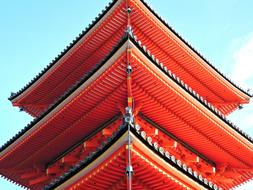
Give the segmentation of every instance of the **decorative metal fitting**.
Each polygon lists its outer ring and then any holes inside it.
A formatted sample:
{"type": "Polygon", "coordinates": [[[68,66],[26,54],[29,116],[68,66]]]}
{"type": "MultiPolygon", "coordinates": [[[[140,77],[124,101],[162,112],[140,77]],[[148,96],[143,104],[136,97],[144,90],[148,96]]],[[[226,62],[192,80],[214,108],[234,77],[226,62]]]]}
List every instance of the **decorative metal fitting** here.
{"type": "Polygon", "coordinates": [[[188,173],[192,175],[192,169],[190,168],[188,168],[188,173]]]}
{"type": "Polygon", "coordinates": [[[197,171],[194,171],[193,174],[195,178],[198,178],[198,174],[197,171]]]}
{"type": "Polygon", "coordinates": [[[130,7],[127,8],[127,12],[129,15],[132,11],[130,7]]]}
{"type": "Polygon", "coordinates": [[[133,175],[133,167],[130,165],[129,164],[126,168],[126,175],[128,176],[133,175]]]}
{"type": "Polygon", "coordinates": [[[159,150],[160,154],[164,155],[164,148],[163,147],[159,147],[159,150]]]}
{"type": "Polygon", "coordinates": [[[201,174],[198,176],[198,177],[200,181],[203,181],[203,178],[201,174]]]}
{"type": "Polygon", "coordinates": [[[147,140],[150,145],[152,145],[152,138],[151,137],[147,137],[147,140]]]}
{"type": "Polygon", "coordinates": [[[204,183],[207,185],[208,185],[208,181],[205,177],[204,179],[204,183]]]}
{"type": "Polygon", "coordinates": [[[170,159],[171,159],[172,162],[176,163],[176,159],[175,156],[172,155],[170,159]]]}
{"type": "Polygon", "coordinates": [[[182,166],[185,171],[187,171],[187,169],[188,169],[186,164],[182,164],[184,165],[182,166]]]}
{"type": "Polygon", "coordinates": [[[155,149],[155,150],[159,150],[158,147],[159,149],[158,144],[157,142],[154,142],[153,145],[155,149]]]}
{"type": "Polygon", "coordinates": [[[135,124],[135,128],[137,132],[139,132],[141,128],[139,124],[135,124]]]}
{"type": "Polygon", "coordinates": [[[132,69],[131,65],[128,65],[126,69],[127,74],[131,74],[132,73],[132,69]]]}
{"type": "Polygon", "coordinates": [[[127,107],[125,108],[126,114],[131,114],[132,116],[132,109],[129,107],[127,107]]]}
{"type": "Polygon", "coordinates": [[[129,36],[133,37],[133,33],[132,28],[130,25],[128,25],[126,30],[126,34],[131,35],[129,36]]]}
{"type": "Polygon", "coordinates": [[[176,162],[179,167],[182,167],[182,163],[181,160],[178,159],[176,162]]]}
{"type": "Polygon", "coordinates": [[[170,154],[167,150],[165,153],[165,155],[169,160],[170,158],[170,154]]]}
{"type": "Polygon", "coordinates": [[[130,107],[126,107],[126,113],[123,118],[123,124],[125,125],[129,125],[133,126],[134,122],[134,117],[132,113],[132,109],[130,107]]]}
{"type": "Polygon", "coordinates": [[[145,131],[141,131],[141,133],[140,133],[142,138],[146,140],[146,132],[145,131]]]}

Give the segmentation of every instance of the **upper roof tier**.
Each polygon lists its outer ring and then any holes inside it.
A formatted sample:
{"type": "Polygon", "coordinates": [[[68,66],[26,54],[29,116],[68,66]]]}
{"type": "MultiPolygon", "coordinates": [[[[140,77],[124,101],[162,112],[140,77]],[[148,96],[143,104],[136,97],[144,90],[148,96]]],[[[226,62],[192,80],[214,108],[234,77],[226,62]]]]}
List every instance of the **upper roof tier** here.
{"type": "Polygon", "coordinates": [[[130,24],[135,35],[145,44],[147,49],[154,53],[160,62],[183,80],[184,82],[217,108],[224,114],[228,114],[237,108],[242,104],[248,103],[251,95],[237,86],[226,77],[204,58],[183,39],[166,23],[145,3],[141,0],[116,0],[109,4],[109,5],[87,29],[83,32],[56,58],[38,75],[28,84],[18,92],[14,94],[9,98],[12,102],[14,106],[18,106],[33,116],[38,116],[52,104],[72,86],[83,77],[89,73],[93,68],[105,58],[121,38],[124,34],[128,24],[130,24]],[[130,7],[131,13],[128,14],[126,7],[130,7]]]}

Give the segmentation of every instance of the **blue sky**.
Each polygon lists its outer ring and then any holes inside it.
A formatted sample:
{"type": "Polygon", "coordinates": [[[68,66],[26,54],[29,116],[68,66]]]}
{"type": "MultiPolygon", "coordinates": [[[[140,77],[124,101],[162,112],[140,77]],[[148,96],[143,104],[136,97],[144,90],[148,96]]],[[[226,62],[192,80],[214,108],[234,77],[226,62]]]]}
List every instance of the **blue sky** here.
{"type": "MultiPolygon", "coordinates": [[[[0,0],[0,64],[1,68],[0,73],[0,115],[1,125],[0,134],[0,146],[25,126],[32,118],[23,112],[19,112],[18,108],[13,108],[7,99],[12,91],[15,92],[21,88],[28,82],[72,41],[97,15],[107,4],[107,0],[86,1],[80,0],[55,0],[33,1],[31,0],[17,1],[0,0]]],[[[148,0],[147,2],[180,34],[212,63],[236,82],[247,88],[253,86],[253,19],[252,15],[253,1],[249,0],[240,1],[238,0],[225,0],[221,1],[217,0],[196,0],[192,1],[180,0],[176,1],[158,0],[148,0]]],[[[253,105],[248,105],[230,116],[231,120],[253,137],[253,105]]],[[[0,178],[0,189],[7,190],[18,190],[20,188],[0,178]]],[[[253,188],[253,186],[249,185],[240,189],[246,189],[253,188]]]]}

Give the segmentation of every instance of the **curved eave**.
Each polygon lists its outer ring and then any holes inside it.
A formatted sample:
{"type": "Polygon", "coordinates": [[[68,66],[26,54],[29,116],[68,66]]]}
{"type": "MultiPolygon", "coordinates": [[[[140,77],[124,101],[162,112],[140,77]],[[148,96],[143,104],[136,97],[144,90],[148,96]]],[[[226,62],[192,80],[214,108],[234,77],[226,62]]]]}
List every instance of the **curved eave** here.
{"type": "MultiPolygon", "coordinates": [[[[56,57],[38,74],[26,85],[20,90],[19,91],[15,93],[11,93],[11,95],[8,99],[11,101],[14,106],[18,106],[23,110],[27,112],[33,116],[38,116],[38,114],[33,111],[29,111],[29,109],[25,108],[26,105],[18,102],[21,100],[33,91],[35,88],[46,80],[48,76],[50,76],[58,66],[62,64],[64,59],[68,59],[68,56],[72,54],[82,43],[85,39],[89,37],[90,34],[100,26],[102,22],[106,19],[106,17],[112,13],[112,11],[122,2],[119,0],[113,0],[113,1],[109,3],[103,11],[94,19],[90,25],[75,38],[60,54],[56,57]]],[[[45,106],[46,110],[48,106],[49,105],[42,106],[41,104],[41,108],[37,108],[43,110],[45,106]]],[[[37,106],[40,107],[40,105],[37,106]]]]}
{"type": "Polygon", "coordinates": [[[145,6],[155,17],[157,19],[165,26],[166,26],[169,31],[172,32],[179,43],[182,44],[188,49],[195,54],[197,58],[199,57],[203,62],[209,66],[209,68],[216,72],[216,75],[226,84],[231,87],[241,96],[242,96],[247,99],[253,97],[253,94],[251,94],[247,91],[242,88],[235,83],[224,74],[211,63],[199,52],[191,45],[180,35],[164,20],[143,0],[140,0],[145,6]]]}

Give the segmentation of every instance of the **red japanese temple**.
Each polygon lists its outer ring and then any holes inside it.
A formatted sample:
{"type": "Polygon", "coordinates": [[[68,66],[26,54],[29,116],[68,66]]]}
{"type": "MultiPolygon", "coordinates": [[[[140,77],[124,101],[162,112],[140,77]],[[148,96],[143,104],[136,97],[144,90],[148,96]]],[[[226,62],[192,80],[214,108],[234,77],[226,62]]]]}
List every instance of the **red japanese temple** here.
{"type": "Polygon", "coordinates": [[[24,188],[36,190],[67,189],[95,190],[120,189],[136,190],[203,189],[231,189],[249,181],[253,178],[253,140],[225,117],[250,101],[251,95],[233,83],[182,38],[142,0],[115,0],[107,6],[99,16],[71,44],[28,84],[18,92],[11,95],[10,99],[13,105],[18,107],[34,117],[33,121],[0,148],[0,172],[1,176],[24,188]]]}

